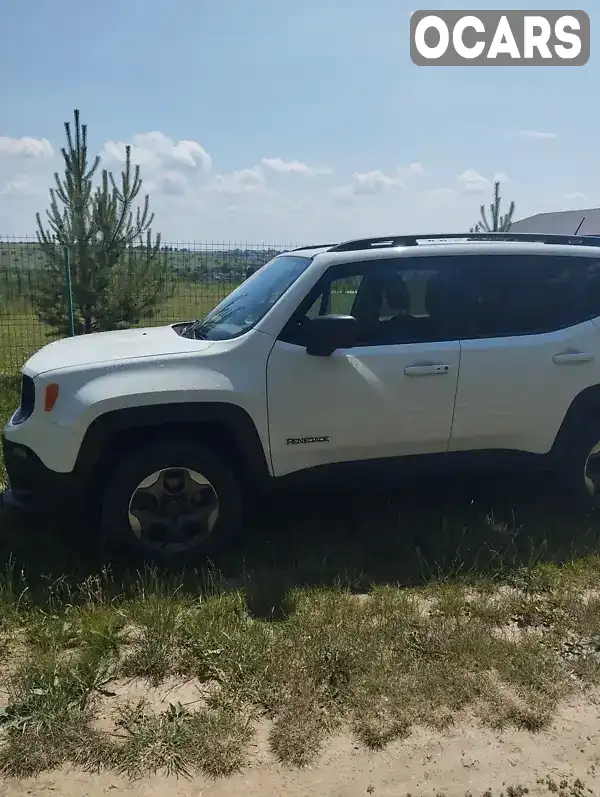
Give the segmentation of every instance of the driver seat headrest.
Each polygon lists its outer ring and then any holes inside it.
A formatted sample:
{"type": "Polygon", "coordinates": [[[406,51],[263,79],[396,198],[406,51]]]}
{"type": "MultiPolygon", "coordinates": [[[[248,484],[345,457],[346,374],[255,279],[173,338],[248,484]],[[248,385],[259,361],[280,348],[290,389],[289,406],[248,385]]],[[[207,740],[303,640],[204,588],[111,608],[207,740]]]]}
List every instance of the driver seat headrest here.
{"type": "Polygon", "coordinates": [[[410,295],[405,281],[400,274],[394,274],[389,276],[386,280],[383,289],[383,295],[390,310],[397,312],[409,310],[410,304],[410,295]]]}

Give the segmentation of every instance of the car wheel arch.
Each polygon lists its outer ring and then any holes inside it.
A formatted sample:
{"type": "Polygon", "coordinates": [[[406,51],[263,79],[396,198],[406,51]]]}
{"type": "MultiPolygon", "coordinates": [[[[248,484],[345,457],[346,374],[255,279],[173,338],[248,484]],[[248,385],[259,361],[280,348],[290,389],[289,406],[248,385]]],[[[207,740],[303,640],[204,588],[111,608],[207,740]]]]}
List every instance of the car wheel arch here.
{"type": "Polygon", "coordinates": [[[566,413],[556,436],[550,453],[555,458],[559,458],[563,453],[571,438],[586,423],[600,420],[600,384],[587,387],[581,391],[572,401],[566,413]]]}
{"type": "Polygon", "coordinates": [[[265,450],[254,421],[245,409],[236,404],[216,403],[185,402],[142,406],[113,410],[99,416],[90,424],[83,439],[75,468],[87,481],[96,480],[104,481],[107,471],[111,469],[119,458],[133,446],[154,440],[175,439],[189,442],[197,436],[198,442],[211,444],[219,448],[232,467],[245,479],[261,484],[268,481],[271,475],[265,450]]]}

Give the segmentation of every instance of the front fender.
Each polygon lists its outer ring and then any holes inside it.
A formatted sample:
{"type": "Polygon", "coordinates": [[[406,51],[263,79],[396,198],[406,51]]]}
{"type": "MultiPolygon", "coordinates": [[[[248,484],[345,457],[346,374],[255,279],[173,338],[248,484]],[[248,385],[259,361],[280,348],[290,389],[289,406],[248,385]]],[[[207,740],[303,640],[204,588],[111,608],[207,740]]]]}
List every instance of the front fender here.
{"type": "MultiPolygon", "coordinates": [[[[52,415],[51,421],[71,433],[77,440],[84,440],[89,429],[102,418],[111,417],[132,418],[148,417],[152,423],[158,418],[162,422],[197,422],[206,420],[208,406],[236,407],[246,416],[250,418],[259,440],[263,454],[270,463],[267,415],[266,381],[258,363],[249,358],[246,365],[236,370],[235,380],[211,363],[154,360],[152,364],[140,362],[121,367],[117,364],[94,375],[88,374],[85,382],[77,384],[77,375],[60,378],[60,396],[52,415]]],[[[215,415],[212,409],[208,414],[215,415]]]]}
{"type": "Polygon", "coordinates": [[[185,367],[178,363],[165,362],[134,369],[130,365],[125,369],[113,368],[110,373],[97,376],[78,388],[73,397],[77,410],[76,415],[66,407],[53,418],[56,423],[67,426],[76,434],[83,434],[95,419],[109,412],[130,408],[167,404],[182,404],[216,402],[239,403],[248,411],[252,412],[257,399],[239,386],[234,386],[233,381],[218,370],[205,367],[185,367]]]}

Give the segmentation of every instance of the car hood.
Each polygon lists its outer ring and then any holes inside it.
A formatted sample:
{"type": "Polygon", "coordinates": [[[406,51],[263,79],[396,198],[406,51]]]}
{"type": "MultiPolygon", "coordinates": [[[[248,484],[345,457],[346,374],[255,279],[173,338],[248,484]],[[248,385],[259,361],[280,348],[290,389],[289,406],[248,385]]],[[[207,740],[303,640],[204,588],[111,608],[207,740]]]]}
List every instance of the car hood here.
{"type": "Polygon", "coordinates": [[[201,352],[211,347],[215,342],[182,338],[170,324],[168,326],[95,333],[63,339],[49,344],[41,349],[28,360],[23,369],[24,373],[33,377],[52,370],[104,363],[112,363],[122,360],[164,356],[189,352],[201,352]]]}

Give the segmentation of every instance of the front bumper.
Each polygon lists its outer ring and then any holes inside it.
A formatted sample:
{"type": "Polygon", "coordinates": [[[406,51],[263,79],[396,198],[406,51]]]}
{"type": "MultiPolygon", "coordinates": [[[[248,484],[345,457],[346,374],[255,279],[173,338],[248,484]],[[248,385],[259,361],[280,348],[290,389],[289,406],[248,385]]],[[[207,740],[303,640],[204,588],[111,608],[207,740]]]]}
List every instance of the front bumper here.
{"type": "Polygon", "coordinates": [[[3,434],[2,439],[2,452],[10,486],[0,497],[0,509],[29,509],[39,511],[45,514],[67,511],[81,500],[81,486],[73,473],[58,473],[47,468],[36,454],[27,447],[10,441],[3,434]]]}

